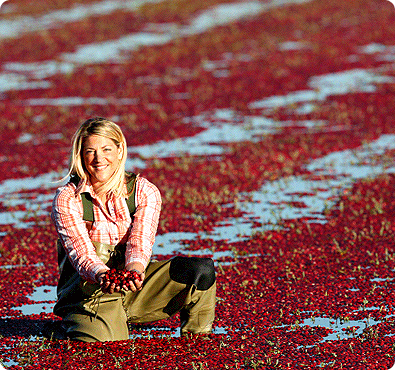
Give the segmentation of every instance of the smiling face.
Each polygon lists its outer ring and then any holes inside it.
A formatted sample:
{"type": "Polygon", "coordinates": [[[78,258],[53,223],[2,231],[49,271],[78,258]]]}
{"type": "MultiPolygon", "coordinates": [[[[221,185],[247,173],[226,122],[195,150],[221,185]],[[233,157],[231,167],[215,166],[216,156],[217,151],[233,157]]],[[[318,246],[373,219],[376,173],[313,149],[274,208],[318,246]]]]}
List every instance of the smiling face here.
{"type": "Polygon", "coordinates": [[[120,161],[122,157],[122,149],[117,146],[112,139],[97,135],[91,135],[84,140],[82,151],[82,157],[85,167],[89,174],[90,181],[94,189],[96,189],[108,181],[117,169],[120,164],[120,161]]]}

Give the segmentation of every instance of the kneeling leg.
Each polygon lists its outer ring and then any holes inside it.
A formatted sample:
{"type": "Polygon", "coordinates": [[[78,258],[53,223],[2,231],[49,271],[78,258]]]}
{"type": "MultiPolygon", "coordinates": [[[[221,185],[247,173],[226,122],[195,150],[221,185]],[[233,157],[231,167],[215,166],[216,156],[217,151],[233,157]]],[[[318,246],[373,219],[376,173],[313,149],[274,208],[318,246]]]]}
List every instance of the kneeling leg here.
{"type": "Polygon", "coordinates": [[[214,318],[216,285],[215,280],[215,271],[213,261],[207,258],[189,257],[176,257],[169,261],[155,262],[150,263],[146,272],[146,278],[141,291],[136,293],[127,293],[124,300],[125,307],[130,321],[134,323],[141,323],[154,321],[171,317],[176,313],[180,312],[182,333],[190,332],[195,333],[207,333],[211,332],[214,318]]]}

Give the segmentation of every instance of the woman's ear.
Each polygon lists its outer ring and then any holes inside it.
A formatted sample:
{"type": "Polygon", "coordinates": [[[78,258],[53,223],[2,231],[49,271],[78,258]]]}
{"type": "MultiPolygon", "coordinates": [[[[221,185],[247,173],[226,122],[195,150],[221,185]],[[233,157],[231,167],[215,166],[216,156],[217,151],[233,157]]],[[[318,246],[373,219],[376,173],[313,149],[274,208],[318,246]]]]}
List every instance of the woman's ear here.
{"type": "Polygon", "coordinates": [[[118,148],[118,158],[119,160],[122,159],[123,155],[123,149],[124,151],[123,146],[124,145],[119,145],[118,148]]]}

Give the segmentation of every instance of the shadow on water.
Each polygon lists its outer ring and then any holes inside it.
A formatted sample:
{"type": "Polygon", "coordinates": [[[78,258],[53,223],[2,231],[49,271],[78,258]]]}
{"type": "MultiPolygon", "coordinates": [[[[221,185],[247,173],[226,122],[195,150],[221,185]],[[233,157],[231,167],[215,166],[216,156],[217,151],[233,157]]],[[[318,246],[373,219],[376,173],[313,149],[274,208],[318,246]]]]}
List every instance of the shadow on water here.
{"type": "MultiPolygon", "coordinates": [[[[6,319],[0,319],[0,337],[13,338],[23,338],[30,339],[35,338],[58,339],[66,339],[64,323],[62,320],[44,320],[22,319],[15,319],[10,318],[6,319]]],[[[137,338],[148,338],[163,337],[161,336],[176,338],[181,336],[180,329],[179,327],[174,329],[165,327],[158,327],[154,325],[138,325],[129,324],[130,334],[130,339],[137,338]]],[[[226,329],[214,327],[213,330],[213,334],[225,334],[227,333],[226,329]]]]}
{"type": "Polygon", "coordinates": [[[0,335],[3,337],[20,337],[18,338],[42,337],[56,339],[62,339],[62,321],[43,320],[21,319],[13,319],[9,318],[7,319],[0,319],[0,335]]]}

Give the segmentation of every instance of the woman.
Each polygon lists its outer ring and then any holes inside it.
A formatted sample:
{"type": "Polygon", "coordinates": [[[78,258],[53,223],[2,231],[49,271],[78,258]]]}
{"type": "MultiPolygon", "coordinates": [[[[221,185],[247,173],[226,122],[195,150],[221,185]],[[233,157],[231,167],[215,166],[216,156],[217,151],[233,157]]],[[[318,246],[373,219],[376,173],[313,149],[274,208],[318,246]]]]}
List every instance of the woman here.
{"type": "Polygon", "coordinates": [[[74,136],[69,170],[70,180],[66,185],[58,189],[53,203],[52,216],[59,238],[58,253],[60,276],[57,289],[58,299],[53,312],[63,318],[67,338],[86,342],[127,340],[129,336],[127,322],[140,323],[164,319],[180,311],[181,333],[211,333],[214,316],[216,282],[212,259],[179,257],[166,261],[156,262],[150,261],[161,208],[161,198],[158,189],[146,179],[126,172],[127,144],[119,125],[103,118],[92,118],[84,122],[74,136]],[[107,281],[106,273],[111,269],[134,271],[135,275],[122,284],[107,281]]]}

